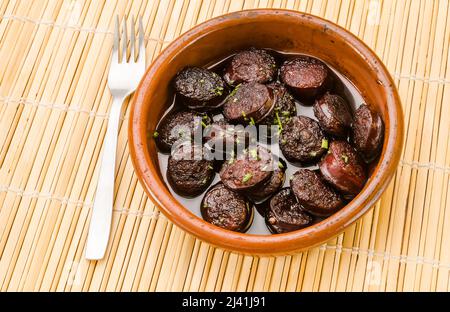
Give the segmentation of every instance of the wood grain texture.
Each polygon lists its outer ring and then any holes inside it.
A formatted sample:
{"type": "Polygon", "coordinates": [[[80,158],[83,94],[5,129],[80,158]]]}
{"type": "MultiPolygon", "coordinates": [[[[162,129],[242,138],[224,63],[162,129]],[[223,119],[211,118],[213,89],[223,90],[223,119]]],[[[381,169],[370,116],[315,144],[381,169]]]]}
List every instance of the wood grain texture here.
{"type": "Polygon", "coordinates": [[[204,291],[236,290],[243,291],[373,291],[449,291],[450,247],[450,6],[449,0],[368,0],[364,1],[344,0],[223,0],[111,1],[45,0],[33,1],[5,0],[0,2],[0,290],[69,291],[170,291],[181,290],[204,291]],[[223,13],[257,7],[289,8],[322,16],[350,30],[370,46],[382,59],[395,79],[404,108],[406,137],[401,163],[390,186],[372,211],[338,237],[319,247],[300,254],[282,257],[250,257],[217,249],[188,235],[168,222],[144,193],[134,173],[128,152],[126,122],[122,123],[119,138],[116,194],[111,238],[105,260],[90,263],[84,259],[84,249],[98,174],[99,162],[111,98],[106,83],[107,73],[112,44],[113,18],[116,14],[143,16],[145,26],[147,60],[151,61],[173,39],[196,24],[223,13]]]}

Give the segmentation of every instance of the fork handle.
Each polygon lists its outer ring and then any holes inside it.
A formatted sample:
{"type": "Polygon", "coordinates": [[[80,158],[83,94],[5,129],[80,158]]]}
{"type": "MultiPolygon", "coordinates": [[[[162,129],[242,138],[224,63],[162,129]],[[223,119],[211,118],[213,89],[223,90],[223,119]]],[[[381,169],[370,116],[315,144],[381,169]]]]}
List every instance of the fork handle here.
{"type": "Polygon", "coordinates": [[[103,258],[108,244],[110,234],[114,197],[115,173],[118,135],[119,131],[119,124],[122,106],[124,98],[115,97],[112,104],[103,146],[103,153],[101,161],[100,173],[95,197],[86,248],[86,259],[93,260],[98,260],[103,258]]]}

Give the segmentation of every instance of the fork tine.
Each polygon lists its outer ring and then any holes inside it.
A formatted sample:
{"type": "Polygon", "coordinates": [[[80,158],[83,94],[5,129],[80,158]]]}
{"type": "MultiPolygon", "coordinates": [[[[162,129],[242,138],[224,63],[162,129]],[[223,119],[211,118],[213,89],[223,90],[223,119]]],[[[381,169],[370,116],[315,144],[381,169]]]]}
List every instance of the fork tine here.
{"type": "Polygon", "coordinates": [[[130,61],[135,62],[136,57],[135,40],[135,22],[134,15],[132,15],[131,21],[130,40],[130,61]]]}
{"type": "Polygon", "coordinates": [[[122,60],[123,62],[127,62],[128,57],[127,52],[127,43],[128,45],[127,32],[126,19],[124,16],[123,20],[122,39],[122,43],[123,47],[122,52],[122,60]]]}
{"type": "Polygon", "coordinates": [[[144,30],[142,16],[140,16],[139,19],[139,48],[138,63],[144,63],[145,65],[146,55],[144,40],[144,30]]]}
{"type": "Polygon", "coordinates": [[[116,15],[115,22],[115,26],[113,43],[112,60],[112,61],[116,62],[120,62],[118,50],[119,48],[119,36],[120,38],[119,31],[119,17],[120,16],[116,15]]]}

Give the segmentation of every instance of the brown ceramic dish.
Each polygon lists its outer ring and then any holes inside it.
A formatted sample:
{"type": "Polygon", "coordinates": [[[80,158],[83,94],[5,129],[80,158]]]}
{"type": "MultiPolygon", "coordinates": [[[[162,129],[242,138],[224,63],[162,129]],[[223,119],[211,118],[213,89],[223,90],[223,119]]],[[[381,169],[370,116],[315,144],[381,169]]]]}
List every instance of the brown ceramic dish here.
{"type": "Polygon", "coordinates": [[[321,243],[337,235],[368,211],[379,198],[393,176],[399,161],[403,140],[403,117],[399,98],[393,82],[385,67],[374,53],[364,43],[342,28],[328,21],[310,15],[292,11],[263,9],[237,12],[215,18],[197,26],[184,34],[169,45],[150,66],[136,91],[130,117],[129,136],[131,156],[139,179],[147,193],[158,205],[164,214],[175,224],[184,230],[209,243],[230,250],[254,254],[279,254],[303,250],[321,243]],[[279,51],[301,53],[315,56],[325,61],[347,77],[354,84],[366,101],[380,113],[385,123],[385,135],[383,149],[377,167],[361,192],[341,210],[319,223],[304,229],[284,234],[272,235],[253,235],[228,231],[207,223],[184,207],[172,196],[164,182],[159,167],[156,147],[153,140],[147,140],[147,129],[154,129],[168,105],[167,100],[171,94],[170,83],[177,72],[186,66],[203,66],[238,51],[250,47],[270,48],[279,51]]]}

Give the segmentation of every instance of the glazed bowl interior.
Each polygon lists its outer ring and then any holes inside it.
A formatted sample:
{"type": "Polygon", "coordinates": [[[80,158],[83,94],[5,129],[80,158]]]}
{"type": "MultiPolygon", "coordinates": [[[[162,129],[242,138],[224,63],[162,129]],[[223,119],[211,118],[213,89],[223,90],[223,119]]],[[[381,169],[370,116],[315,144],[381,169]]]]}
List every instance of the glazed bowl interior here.
{"type": "Polygon", "coordinates": [[[201,239],[219,247],[240,252],[256,254],[278,254],[301,250],[317,245],[338,234],[370,209],[379,197],[393,175],[398,163],[403,140],[403,122],[400,103],[393,83],[385,68],[372,51],[354,36],[335,24],[313,16],[296,12],[281,10],[251,10],[230,14],[207,21],[184,34],[168,46],[153,63],[147,71],[136,92],[132,106],[129,131],[131,156],[138,176],[146,191],[170,220],[178,226],[201,239]],[[385,124],[385,139],[379,163],[360,194],[341,210],[323,221],[307,228],[290,233],[274,235],[254,235],[228,231],[209,224],[196,216],[174,198],[165,184],[159,169],[157,150],[153,140],[147,140],[147,131],[153,131],[170,103],[171,93],[171,81],[178,71],[187,66],[207,66],[237,51],[251,47],[268,48],[288,53],[302,53],[316,56],[329,64],[350,80],[359,91],[366,102],[381,114],[385,124]]]}

